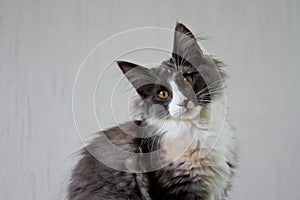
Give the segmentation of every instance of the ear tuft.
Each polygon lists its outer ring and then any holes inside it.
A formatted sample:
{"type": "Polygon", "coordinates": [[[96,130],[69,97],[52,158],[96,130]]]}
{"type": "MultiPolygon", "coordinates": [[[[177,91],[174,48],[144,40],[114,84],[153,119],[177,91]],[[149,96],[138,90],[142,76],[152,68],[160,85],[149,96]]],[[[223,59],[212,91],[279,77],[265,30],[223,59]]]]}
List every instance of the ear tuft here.
{"type": "Polygon", "coordinates": [[[183,24],[179,22],[177,22],[176,25],[175,29],[175,33],[178,32],[180,33],[188,36],[192,39],[196,40],[196,39],[190,30],[183,24]]]}

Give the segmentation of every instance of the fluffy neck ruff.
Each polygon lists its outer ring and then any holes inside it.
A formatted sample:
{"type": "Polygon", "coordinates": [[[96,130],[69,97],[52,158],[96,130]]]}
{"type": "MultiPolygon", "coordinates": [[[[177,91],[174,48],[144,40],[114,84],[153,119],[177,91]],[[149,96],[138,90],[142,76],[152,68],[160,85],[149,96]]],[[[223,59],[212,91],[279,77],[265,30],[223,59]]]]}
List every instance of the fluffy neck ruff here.
{"type": "MultiPolygon", "coordinates": [[[[229,187],[230,187],[233,174],[233,170],[236,165],[236,140],[234,134],[233,129],[226,120],[226,110],[224,101],[220,100],[217,100],[202,107],[197,117],[189,120],[181,120],[169,119],[163,120],[155,119],[147,120],[147,123],[151,126],[155,126],[161,136],[160,144],[160,148],[163,149],[162,158],[165,162],[170,163],[168,166],[160,171],[174,171],[175,176],[184,176],[188,175],[194,182],[200,181],[204,188],[198,188],[202,191],[204,190],[208,192],[207,199],[219,199],[225,196],[229,187]]],[[[173,178],[169,181],[177,180],[173,178]]]]}

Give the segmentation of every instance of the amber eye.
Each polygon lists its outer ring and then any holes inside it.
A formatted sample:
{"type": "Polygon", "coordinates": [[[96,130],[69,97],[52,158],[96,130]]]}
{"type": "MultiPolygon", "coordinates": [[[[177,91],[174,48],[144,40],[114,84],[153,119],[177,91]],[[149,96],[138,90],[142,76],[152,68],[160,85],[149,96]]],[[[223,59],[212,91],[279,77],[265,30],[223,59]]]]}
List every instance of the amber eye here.
{"type": "Polygon", "coordinates": [[[169,92],[165,90],[163,90],[158,93],[158,97],[162,99],[167,99],[169,96],[169,92]]]}
{"type": "Polygon", "coordinates": [[[186,76],[185,78],[185,82],[186,80],[190,85],[192,83],[193,79],[193,77],[189,75],[190,76],[186,76]]]}

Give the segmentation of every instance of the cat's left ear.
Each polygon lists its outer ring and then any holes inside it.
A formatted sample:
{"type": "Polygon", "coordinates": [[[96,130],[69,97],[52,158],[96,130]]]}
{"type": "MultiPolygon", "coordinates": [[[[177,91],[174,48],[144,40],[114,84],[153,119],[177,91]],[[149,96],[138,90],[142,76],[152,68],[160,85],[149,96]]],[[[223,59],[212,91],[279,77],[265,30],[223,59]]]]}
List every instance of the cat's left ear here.
{"type": "Polygon", "coordinates": [[[173,48],[172,57],[175,61],[177,65],[179,65],[186,61],[193,63],[193,60],[197,59],[198,61],[203,55],[203,53],[195,37],[192,33],[186,26],[181,23],[177,23],[175,28],[174,37],[174,43],[173,48]]]}
{"type": "Polygon", "coordinates": [[[120,68],[126,77],[131,83],[134,87],[140,96],[143,98],[145,97],[150,93],[153,86],[157,81],[156,77],[154,76],[148,68],[143,67],[136,64],[124,61],[117,61],[118,64],[120,68]]]}

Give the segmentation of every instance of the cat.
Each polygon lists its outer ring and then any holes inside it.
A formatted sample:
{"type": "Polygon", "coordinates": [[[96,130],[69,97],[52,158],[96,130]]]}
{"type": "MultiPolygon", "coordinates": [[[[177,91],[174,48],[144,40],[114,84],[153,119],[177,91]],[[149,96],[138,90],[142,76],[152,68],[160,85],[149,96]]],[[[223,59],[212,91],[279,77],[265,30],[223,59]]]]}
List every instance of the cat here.
{"type": "Polygon", "coordinates": [[[171,58],[155,68],[148,68],[125,61],[117,61],[118,65],[126,77],[136,90],[138,95],[133,104],[136,121],[128,122],[98,133],[96,138],[86,147],[82,151],[81,158],[72,172],[68,190],[68,199],[73,200],[128,199],[144,199],[148,200],[169,199],[184,199],[215,200],[227,199],[232,185],[232,181],[237,163],[237,142],[234,130],[226,118],[225,97],[223,79],[227,76],[222,68],[223,63],[206,53],[190,30],[181,23],[177,23],[175,28],[173,50],[171,58]],[[124,151],[142,155],[132,160],[120,154],[116,154],[104,140],[103,136],[116,146],[124,151]],[[101,159],[109,162],[110,166],[100,161],[101,159]]]}

